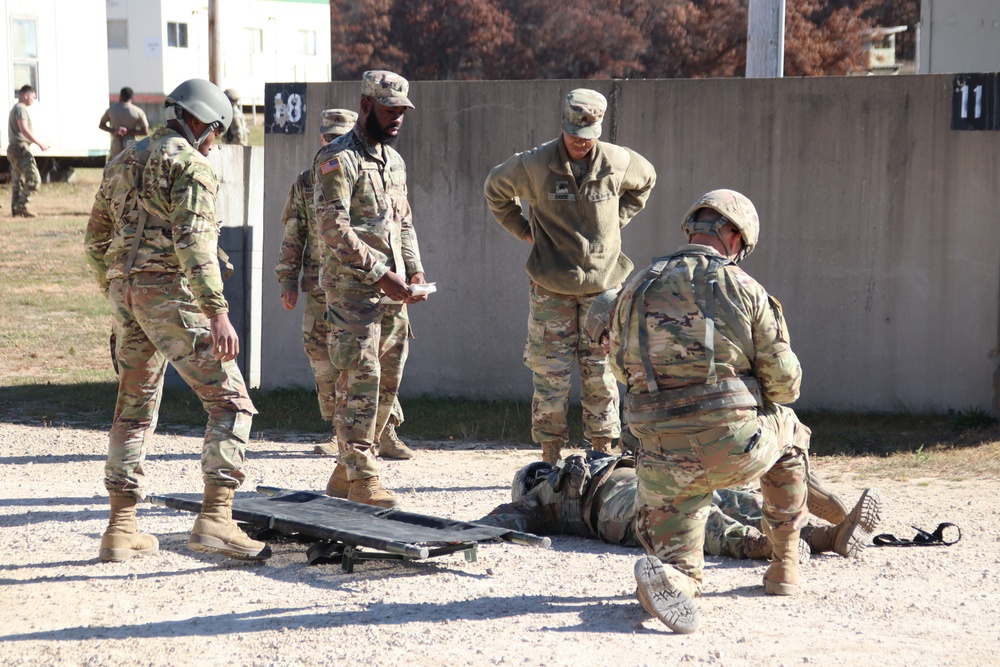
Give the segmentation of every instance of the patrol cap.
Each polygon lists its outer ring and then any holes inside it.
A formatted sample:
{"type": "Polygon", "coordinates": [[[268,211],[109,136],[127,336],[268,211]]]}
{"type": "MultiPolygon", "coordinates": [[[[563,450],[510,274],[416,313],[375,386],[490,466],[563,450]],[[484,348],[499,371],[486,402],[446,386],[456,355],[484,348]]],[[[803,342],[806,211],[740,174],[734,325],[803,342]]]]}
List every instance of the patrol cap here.
{"type": "Polygon", "coordinates": [[[602,337],[609,327],[612,311],[621,288],[619,287],[605,291],[594,300],[584,318],[583,328],[592,341],[598,342],[602,337]]]}
{"type": "Polygon", "coordinates": [[[607,100],[602,94],[590,89],[581,88],[571,91],[566,97],[563,118],[563,130],[570,135],[587,139],[596,139],[600,137],[602,132],[602,122],[607,106],[607,100]]]}
{"type": "Polygon", "coordinates": [[[362,82],[362,95],[370,96],[384,106],[395,107],[402,106],[414,108],[414,104],[407,98],[409,86],[408,81],[399,75],[387,70],[373,70],[364,72],[362,82]]]}
{"type": "Polygon", "coordinates": [[[325,136],[330,135],[339,136],[344,134],[351,130],[358,117],[358,113],[350,110],[339,108],[327,109],[322,111],[322,118],[320,126],[320,132],[325,136]]]}
{"type": "Polygon", "coordinates": [[[735,259],[738,263],[753,251],[759,239],[759,218],[753,203],[744,195],[736,191],[727,189],[718,189],[706,193],[693,204],[683,218],[681,225],[683,232],[689,237],[696,233],[718,234],[718,230],[728,222],[733,224],[741,233],[744,248],[735,259]],[[707,208],[718,212],[722,217],[716,222],[699,222],[695,220],[698,210],[707,208]]]}

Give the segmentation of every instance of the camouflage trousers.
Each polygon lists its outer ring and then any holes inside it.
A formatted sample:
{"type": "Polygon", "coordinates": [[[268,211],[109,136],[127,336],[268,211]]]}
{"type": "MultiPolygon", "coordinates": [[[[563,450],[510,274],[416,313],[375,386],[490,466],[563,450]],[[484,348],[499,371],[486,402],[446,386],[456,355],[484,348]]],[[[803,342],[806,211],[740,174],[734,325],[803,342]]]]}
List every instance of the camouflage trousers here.
{"type": "Polygon", "coordinates": [[[208,415],[201,460],[204,484],[237,487],[244,481],[245,449],[249,439],[252,417],[256,412],[235,361],[220,362],[214,358],[208,318],[200,312],[183,274],[159,273],[139,273],[111,281],[109,297],[117,343],[115,353],[119,370],[119,391],[109,442],[109,454],[105,469],[105,487],[110,492],[124,492],[140,498],[145,494],[144,459],[156,425],[167,361],[172,365],[200,399],[208,415]]]}
{"type": "MultiPolygon", "coordinates": [[[[338,381],[343,379],[340,373],[331,362],[328,347],[329,326],[325,319],[326,301],[324,292],[311,292],[305,294],[303,321],[303,341],[305,354],[309,360],[314,375],[320,412],[323,419],[331,422],[334,416],[338,381]]],[[[398,399],[393,404],[389,420],[397,426],[405,420],[398,399]]]]}
{"type": "Polygon", "coordinates": [[[773,405],[759,410],[757,418],[683,435],[671,435],[669,429],[631,428],[641,443],[637,458],[637,504],[636,531],[642,546],[651,554],[690,577],[689,595],[697,595],[703,578],[704,550],[707,523],[714,490],[738,487],[759,478],[763,499],[762,518],[771,531],[792,531],[800,529],[807,521],[806,499],[809,429],[800,423],[792,409],[773,405]]]}
{"type": "Polygon", "coordinates": [[[331,363],[339,371],[334,414],[334,420],[341,463],[346,466],[349,480],[378,476],[379,472],[376,456],[376,444],[387,424],[397,397],[407,355],[410,327],[405,305],[379,304],[382,294],[378,291],[344,291],[327,294],[328,351],[331,363]]]}
{"type": "Polygon", "coordinates": [[[565,444],[569,438],[568,413],[573,367],[578,363],[580,372],[584,435],[589,441],[596,437],[618,438],[620,434],[618,385],[610,369],[608,356],[599,342],[590,340],[583,327],[583,321],[591,305],[599,295],[582,296],[564,295],[549,291],[532,282],[530,288],[530,312],[528,320],[528,334],[523,359],[526,366],[533,371],[532,438],[537,443],[552,441],[565,444]]]}
{"type": "Polygon", "coordinates": [[[7,156],[11,171],[12,185],[12,192],[11,210],[14,215],[27,209],[31,195],[40,188],[41,176],[33,155],[28,149],[21,146],[12,144],[8,146],[7,156]]]}

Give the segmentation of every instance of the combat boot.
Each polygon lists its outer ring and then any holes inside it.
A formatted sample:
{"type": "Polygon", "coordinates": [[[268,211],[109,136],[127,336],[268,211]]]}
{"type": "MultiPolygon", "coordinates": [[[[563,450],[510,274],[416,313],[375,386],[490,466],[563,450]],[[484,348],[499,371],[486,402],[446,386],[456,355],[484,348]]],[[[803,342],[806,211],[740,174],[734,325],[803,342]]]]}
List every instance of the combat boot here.
{"type": "Polygon", "coordinates": [[[609,454],[611,453],[612,443],[612,438],[600,436],[591,437],[591,447],[593,451],[609,454]]]}
{"type": "MultiPolygon", "coordinates": [[[[772,552],[771,544],[768,537],[752,527],[748,527],[748,532],[743,536],[742,547],[744,558],[750,559],[761,560],[770,559],[772,552]]],[[[810,544],[804,539],[800,539],[798,544],[799,548],[799,563],[802,564],[808,562],[811,552],[810,544]]]]}
{"type": "Polygon", "coordinates": [[[397,507],[398,502],[392,491],[383,487],[378,476],[351,480],[347,499],[354,502],[387,508],[397,507]]]}
{"type": "Polygon", "coordinates": [[[99,552],[99,558],[104,561],[119,562],[135,556],[151,553],[158,550],[158,541],[155,536],[137,532],[136,507],[137,499],[131,495],[120,495],[112,494],[109,498],[111,513],[108,527],[102,537],[99,552]]]}
{"type": "Polygon", "coordinates": [[[799,553],[800,531],[779,531],[771,530],[769,536],[772,548],[772,554],[769,567],[764,575],[763,583],[766,594],[775,595],[793,595],[798,592],[799,578],[799,553]]]}
{"type": "Polygon", "coordinates": [[[220,554],[234,559],[264,561],[272,555],[271,548],[263,542],[253,540],[232,521],[232,503],[234,492],[233,488],[214,485],[205,485],[201,512],[197,516],[188,541],[189,548],[202,553],[220,554]]]}
{"type": "Polygon", "coordinates": [[[561,459],[561,442],[557,440],[541,442],[540,445],[542,452],[542,461],[554,466],[561,459]]]}
{"type": "Polygon", "coordinates": [[[346,466],[338,462],[326,486],[326,495],[331,497],[348,499],[351,484],[348,479],[346,466]]]}
{"type": "Polygon", "coordinates": [[[36,218],[38,215],[26,208],[22,208],[24,209],[19,209],[13,212],[13,217],[36,218]]]}
{"type": "Polygon", "coordinates": [[[693,600],[697,593],[697,586],[694,581],[670,565],[664,565],[657,557],[646,555],[639,559],[634,566],[634,574],[637,585],[637,596],[643,608],[649,613],[657,618],[675,632],[688,635],[698,630],[700,626],[700,613],[693,600]]]}
{"type": "Polygon", "coordinates": [[[379,455],[385,458],[404,460],[408,460],[414,458],[415,452],[396,436],[394,424],[388,422],[380,437],[378,451],[379,455]]]}
{"type": "Polygon", "coordinates": [[[807,479],[807,508],[811,514],[832,524],[838,524],[844,521],[848,512],[846,505],[836,494],[824,487],[820,481],[814,474],[810,473],[807,479]]]}
{"type": "Polygon", "coordinates": [[[844,557],[854,558],[859,556],[869,543],[880,521],[882,498],[878,489],[870,488],[864,491],[856,505],[841,523],[833,526],[808,526],[802,529],[803,538],[808,542],[813,553],[819,553],[832,551],[844,557]]]}
{"type": "Polygon", "coordinates": [[[336,434],[333,434],[330,438],[328,442],[316,444],[314,448],[314,453],[327,456],[335,456],[339,455],[339,448],[336,434]]]}

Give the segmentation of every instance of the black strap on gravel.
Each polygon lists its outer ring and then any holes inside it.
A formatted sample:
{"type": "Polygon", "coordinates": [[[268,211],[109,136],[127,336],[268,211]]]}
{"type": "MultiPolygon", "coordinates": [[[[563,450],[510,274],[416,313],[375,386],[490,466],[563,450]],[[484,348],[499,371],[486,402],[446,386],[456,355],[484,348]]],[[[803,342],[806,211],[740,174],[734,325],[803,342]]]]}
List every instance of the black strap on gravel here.
{"type": "Polygon", "coordinates": [[[958,542],[961,538],[961,530],[956,524],[945,522],[939,524],[932,534],[915,526],[911,526],[918,532],[912,540],[900,539],[890,534],[877,534],[873,539],[874,546],[950,546],[958,542]],[[945,539],[944,533],[947,528],[954,528],[957,533],[956,537],[952,540],[945,539]]]}

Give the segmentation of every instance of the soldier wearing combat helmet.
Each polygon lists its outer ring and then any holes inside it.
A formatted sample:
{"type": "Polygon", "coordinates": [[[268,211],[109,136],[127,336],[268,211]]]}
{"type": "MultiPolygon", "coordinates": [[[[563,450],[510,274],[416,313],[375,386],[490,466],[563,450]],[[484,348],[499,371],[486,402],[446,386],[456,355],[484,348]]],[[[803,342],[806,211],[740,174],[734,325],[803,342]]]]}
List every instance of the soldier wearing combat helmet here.
{"type": "Polygon", "coordinates": [[[223,92],[230,102],[232,107],[232,121],[222,138],[225,144],[240,145],[244,146],[249,145],[249,131],[247,126],[245,117],[239,104],[240,98],[239,92],[233,88],[229,88],[223,92]]]}
{"type": "Polygon", "coordinates": [[[231,125],[233,108],[221,90],[207,80],[193,79],[181,84],[166,97],[165,105],[173,112],[165,127],[121,152],[107,167],[89,220],[85,242],[87,257],[100,286],[108,295],[113,317],[119,380],[118,399],[111,431],[104,483],[110,497],[111,517],[98,554],[103,561],[118,561],[157,550],[157,538],[137,531],[136,502],[145,496],[144,458],[155,427],[164,374],[168,360],[199,397],[209,416],[200,460],[205,491],[202,506],[187,543],[194,550],[248,560],[264,560],[272,554],[267,544],[250,539],[231,519],[233,492],[245,479],[244,464],[254,407],[236,362],[240,341],[230,322],[219,262],[216,199],[220,181],[206,158],[220,135],[231,125]]]}
{"type": "MultiPolygon", "coordinates": [[[[802,370],[791,346],[780,304],[736,264],[756,248],[759,231],[758,215],[750,199],[732,190],[713,190],[696,201],[681,222],[689,242],[672,255],[659,258],[629,281],[615,303],[610,322],[610,356],[615,375],[627,388],[624,417],[640,444],[637,454],[636,535],[649,554],[638,561],[634,571],[641,605],[675,631],[685,633],[697,630],[701,620],[693,600],[699,593],[702,579],[704,534],[713,491],[761,479],[763,526],[772,546],[771,564],[764,576],[764,593],[782,595],[796,594],[799,580],[798,549],[800,530],[807,520],[806,483],[810,432],[787,406],[798,398],[802,370]]],[[[863,495],[858,512],[869,519],[878,512],[879,493],[872,488],[863,495]]],[[[857,539],[868,537],[862,529],[857,539]]]]}

